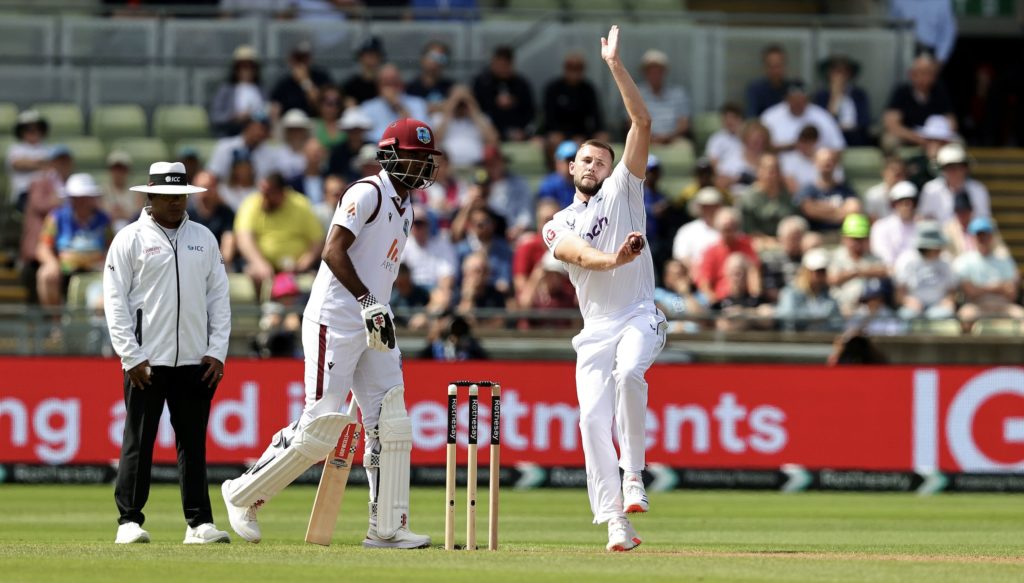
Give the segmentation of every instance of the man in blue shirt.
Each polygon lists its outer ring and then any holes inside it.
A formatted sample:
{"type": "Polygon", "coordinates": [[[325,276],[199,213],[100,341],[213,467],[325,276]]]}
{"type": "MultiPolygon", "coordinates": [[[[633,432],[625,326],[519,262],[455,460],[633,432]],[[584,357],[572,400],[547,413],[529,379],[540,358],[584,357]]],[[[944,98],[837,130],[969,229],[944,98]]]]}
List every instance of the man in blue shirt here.
{"type": "Polygon", "coordinates": [[[758,118],[768,108],[782,101],[785,97],[788,85],[786,74],[786,57],[784,49],[779,45],[773,44],[764,48],[762,52],[763,67],[765,76],[750,83],[746,91],[746,118],[758,118]]]}

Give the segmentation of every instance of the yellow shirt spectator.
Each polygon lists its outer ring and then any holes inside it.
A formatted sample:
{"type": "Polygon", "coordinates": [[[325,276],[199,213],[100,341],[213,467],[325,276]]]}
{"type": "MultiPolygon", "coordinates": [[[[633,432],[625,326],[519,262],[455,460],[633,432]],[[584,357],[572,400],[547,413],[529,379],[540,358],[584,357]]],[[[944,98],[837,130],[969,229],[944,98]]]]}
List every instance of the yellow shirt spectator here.
{"type": "Polygon", "coordinates": [[[324,236],[323,229],[307,198],[286,186],[282,203],[270,211],[264,195],[257,192],[247,197],[239,207],[234,224],[235,231],[251,233],[261,255],[278,271],[294,269],[295,261],[314,246],[319,244],[324,236]]]}

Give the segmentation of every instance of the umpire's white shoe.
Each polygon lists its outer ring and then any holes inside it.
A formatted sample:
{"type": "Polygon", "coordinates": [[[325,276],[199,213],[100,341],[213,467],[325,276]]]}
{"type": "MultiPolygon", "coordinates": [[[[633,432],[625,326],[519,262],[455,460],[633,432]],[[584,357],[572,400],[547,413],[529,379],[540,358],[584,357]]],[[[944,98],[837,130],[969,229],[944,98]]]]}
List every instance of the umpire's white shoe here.
{"type": "Polygon", "coordinates": [[[119,525],[115,540],[115,544],[150,543],[150,536],[148,532],[141,528],[140,524],[133,522],[130,522],[119,525]]]}
{"type": "Polygon", "coordinates": [[[231,543],[229,533],[217,529],[213,523],[205,523],[195,528],[187,527],[183,543],[188,544],[229,543],[231,543]]]}
{"type": "Polygon", "coordinates": [[[617,517],[610,520],[608,524],[608,535],[609,539],[606,547],[607,551],[620,552],[628,551],[640,545],[642,540],[627,518],[623,517],[617,517]]]}
{"type": "Polygon", "coordinates": [[[649,509],[649,504],[644,484],[642,478],[637,474],[626,474],[622,484],[624,505],[624,511],[627,513],[646,513],[649,509]]]}
{"type": "Polygon", "coordinates": [[[232,480],[227,480],[222,485],[222,496],[226,507],[230,525],[235,532],[246,541],[253,543],[258,543],[261,539],[261,531],[256,518],[256,512],[262,502],[258,502],[248,507],[244,507],[236,506],[230,502],[229,487],[232,480]]]}
{"type": "Polygon", "coordinates": [[[417,549],[429,547],[431,543],[431,538],[427,535],[422,535],[414,533],[404,526],[397,531],[391,538],[385,539],[378,537],[376,529],[372,523],[363,542],[363,547],[371,548],[417,549]]]}

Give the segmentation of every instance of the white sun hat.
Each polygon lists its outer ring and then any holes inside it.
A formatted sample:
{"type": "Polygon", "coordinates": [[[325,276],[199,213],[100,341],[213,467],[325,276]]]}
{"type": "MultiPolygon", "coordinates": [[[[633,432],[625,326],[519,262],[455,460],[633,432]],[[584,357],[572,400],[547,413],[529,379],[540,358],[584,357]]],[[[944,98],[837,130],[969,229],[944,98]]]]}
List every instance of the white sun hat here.
{"type": "Polygon", "coordinates": [[[77,173],[71,175],[66,182],[64,188],[64,196],[72,198],[87,197],[98,197],[103,195],[103,191],[90,174],[86,173],[77,173]]]}
{"type": "Polygon", "coordinates": [[[183,195],[192,194],[206,191],[205,188],[189,185],[187,181],[187,176],[184,165],[179,162],[155,162],[150,166],[148,183],[146,185],[134,186],[129,189],[133,191],[154,194],[183,195]]]}
{"type": "Polygon", "coordinates": [[[311,127],[311,121],[306,112],[300,109],[294,108],[287,111],[281,118],[281,124],[284,129],[302,129],[309,130],[311,127]]]}

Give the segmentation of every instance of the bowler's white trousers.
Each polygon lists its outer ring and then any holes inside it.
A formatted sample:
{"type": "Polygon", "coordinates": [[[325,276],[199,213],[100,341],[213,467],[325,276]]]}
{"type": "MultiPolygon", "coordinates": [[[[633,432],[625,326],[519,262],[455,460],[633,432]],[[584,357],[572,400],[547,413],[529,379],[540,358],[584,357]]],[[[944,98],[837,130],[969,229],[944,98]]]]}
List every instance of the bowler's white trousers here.
{"type": "Polygon", "coordinates": [[[577,353],[576,383],[580,414],[581,437],[584,450],[589,498],[596,525],[624,514],[619,468],[631,472],[641,472],[645,466],[645,435],[648,386],[644,375],[665,346],[666,319],[651,301],[645,301],[610,315],[585,319],[583,330],[573,339],[572,344],[577,353]],[[613,438],[613,423],[618,437],[620,455],[616,454],[613,438]]]}

